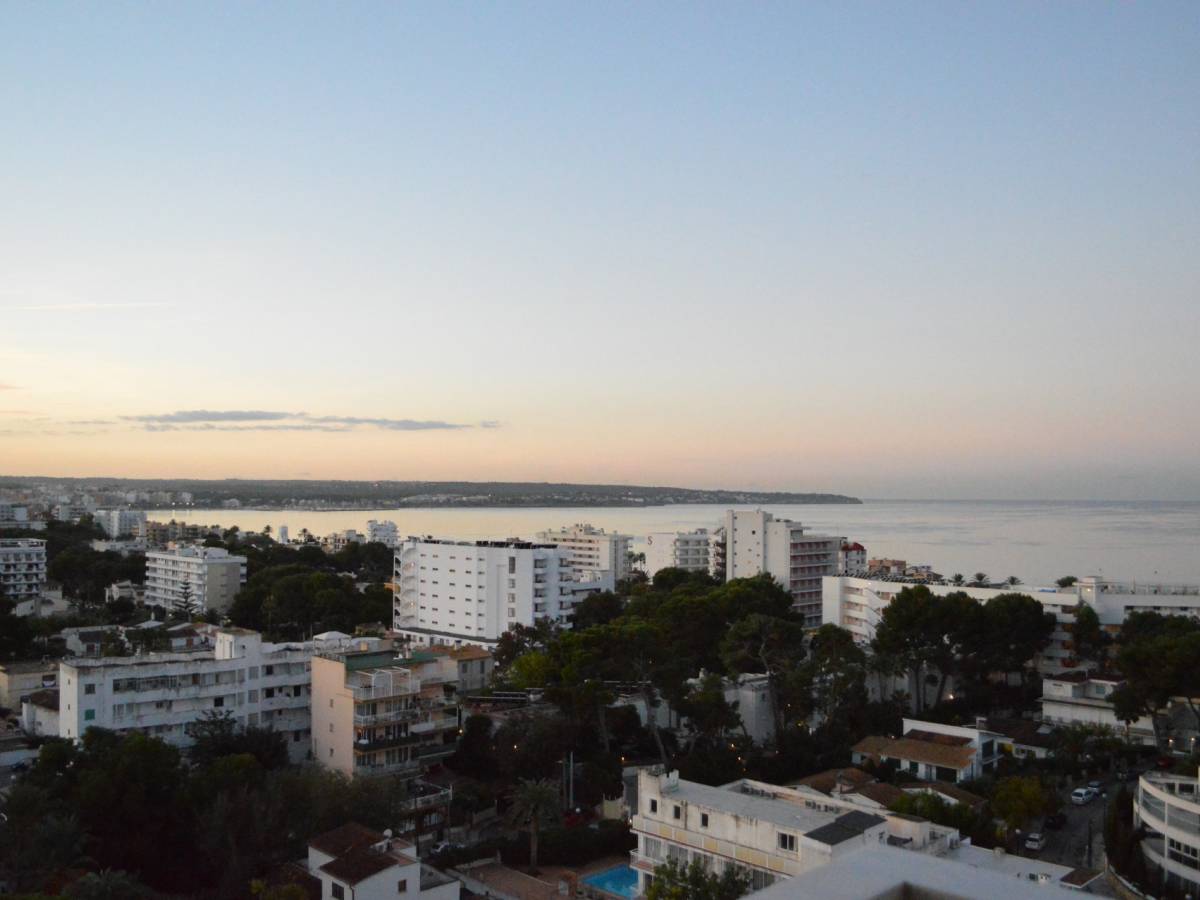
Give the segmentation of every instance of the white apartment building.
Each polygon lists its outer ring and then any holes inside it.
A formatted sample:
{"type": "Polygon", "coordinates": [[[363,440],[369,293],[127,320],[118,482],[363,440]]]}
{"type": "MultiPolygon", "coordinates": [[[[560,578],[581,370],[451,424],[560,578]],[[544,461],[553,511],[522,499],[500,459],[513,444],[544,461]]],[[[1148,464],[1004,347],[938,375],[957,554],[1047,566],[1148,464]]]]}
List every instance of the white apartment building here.
{"type": "Polygon", "coordinates": [[[208,712],[230,711],[240,725],[267,727],[284,733],[293,762],[307,758],[311,744],[311,658],[323,642],[264,643],[258,633],[234,627],[217,630],[214,648],[188,652],[150,653],[136,656],[77,658],[61,661],[58,676],[60,737],[78,739],[91,726],[124,732],[140,731],[185,749],[192,742],[187,728],[208,712]]]}
{"type": "Polygon", "coordinates": [[[379,521],[371,519],[367,523],[366,538],[367,542],[383,543],[390,548],[395,548],[399,541],[397,526],[395,522],[388,520],[379,521]]]}
{"type": "Polygon", "coordinates": [[[1200,895],[1200,779],[1164,773],[1150,772],[1140,776],[1134,806],[1134,825],[1146,828],[1146,835],[1141,842],[1142,851],[1149,868],[1162,873],[1168,885],[1192,896],[1200,895]]]}
{"type": "Polygon", "coordinates": [[[854,802],[835,797],[816,797],[804,790],[742,779],[717,788],[678,779],[678,772],[663,773],[657,768],[638,771],[637,807],[632,817],[632,827],[639,844],[631,854],[633,868],[638,872],[638,894],[643,896],[653,880],[654,868],[672,859],[685,866],[696,860],[709,871],[720,872],[730,865],[749,870],[753,890],[761,890],[776,882],[821,867],[858,848],[900,843],[917,853],[945,852],[959,837],[957,831],[922,820],[883,812],[868,812],[854,802]]]}
{"type": "Polygon", "coordinates": [[[1128,614],[1135,611],[1152,611],[1167,615],[1200,616],[1200,586],[1141,584],[1108,581],[1096,576],[1086,576],[1070,587],[1018,585],[1014,587],[982,588],[926,582],[918,578],[825,577],[822,582],[823,621],[839,625],[852,633],[859,644],[866,645],[872,641],[884,608],[906,587],[923,584],[934,594],[964,593],[982,603],[1002,594],[1021,593],[1032,597],[1057,618],[1058,626],[1051,636],[1051,642],[1036,661],[1040,671],[1053,674],[1074,669],[1078,664],[1070,632],[1077,606],[1082,602],[1094,609],[1102,626],[1111,634],[1116,634],[1128,614]]]}
{"type": "Polygon", "coordinates": [[[147,572],[145,586],[145,603],[152,605],[161,605],[168,608],[188,594],[200,610],[227,611],[246,579],[247,558],[231,554],[226,549],[200,546],[185,546],[147,552],[146,557],[147,572]]]}
{"type": "Polygon", "coordinates": [[[21,529],[31,528],[27,507],[16,505],[10,502],[0,501],[0,530],[21,529]]]}
{"type": "Polygon", "coordinates": [[[104,509],[97,511],[94,515],[94,521],[105,533],[110,538],[115,538],[123,536],[140,536],[145,534],[147,519],[145,511],[128,509],[104,509]]]}
{"type": "Polygon", "coordinates": [[[668,568],[676,568],[691,572],[709,572],[711,561],[710,544],[712,536],[707,529],[702,528],[689,532],[658,532],[647,535],[645,552],[646,560],[644,566],[645,573],[652,577],[660,570],[668,568]]]}
{"type": "Polygon", "coordinates": [[[576,602],[592,588],[574,580],[570,552],[556,545],[518,541],[458,541],[409,537],[396,549],[394,583],[394,629],[406,639],[418,644],[476,645],[493,648],[502,633],[517,624],[532,625],[538,619],[547,618],[566,625],[576,602]]]}
{"type": "Polygon", "coordinates": [[[768,573],[793,595],[795,609],[803,615],[806,627],[819,627],[822,623],[822,577],[837,574],[841,547],[847,540],[843,537],[806,533],[802,524],[788,520],[777,520],[769,513],[762,510],[728,510],[725,520],[726,556],[726,580],[755,576],[761,573],[768,573]]]}
{"type": "MultiPolygon", "coordinates": [[[[46,542],[40,539],[20,538],[0,539],[0,595],[18,605],[30,601],[36,601],[41,595],[46,585],[46,542]]],[[[36,602],[30,608],[36,607],[36,602]]]]}
{"type": "Polygon", "coordinates": [[[1156,741],[1153,724],[1147,716],[1130,723],[1121,722],[1116,715],[1110,698],[1112,693],[1121,683],[1121,679],[1079,672],[1067,672],[1044,677],[1042,682],[1043,694],[1039,701],[1042,706],[1042,721],[1058,725],[1078,724],[1106,726],[1136,742],[1152,747],[1156,741]]]}
{"type": "Polygon", "coordinates": [[[346,530],[332,533],[321,539],[322,548],[328,553],[337,553],[351,543],[365,543],[367,539],[365,535],[353,529],[346,530]]]}
{"type": "Polygon", "coordinates": [[[631,573],[629,557],[633,539],[627,535],[607,532],[603,529],[597,529],[589,524],[576,524],[571,527],[539,532],[537,537],[540,542],[557,544],[564,552],[569,561],[574,579],[579,582],[594,582],[600,590],[612,590],[618,581],[629,578],[631,573]]]}

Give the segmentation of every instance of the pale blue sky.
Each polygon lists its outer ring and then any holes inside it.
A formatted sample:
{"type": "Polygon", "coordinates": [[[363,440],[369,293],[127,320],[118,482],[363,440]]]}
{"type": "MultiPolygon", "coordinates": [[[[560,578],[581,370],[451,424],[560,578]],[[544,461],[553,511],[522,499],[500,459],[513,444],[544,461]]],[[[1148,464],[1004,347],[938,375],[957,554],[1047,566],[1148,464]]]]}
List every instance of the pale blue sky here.
{"type": "Polygon", "coordinates": [[[874,496],[1200,498],[1200,3],[1043,3],[781,4],[7,4],[0,8],[0,389],[0,471],[41,473],[599,480],[827,490],[874,496]],[[189,416],[167,430],[138,418],[194,410],[271,412],[271,419],[189,416]]]}

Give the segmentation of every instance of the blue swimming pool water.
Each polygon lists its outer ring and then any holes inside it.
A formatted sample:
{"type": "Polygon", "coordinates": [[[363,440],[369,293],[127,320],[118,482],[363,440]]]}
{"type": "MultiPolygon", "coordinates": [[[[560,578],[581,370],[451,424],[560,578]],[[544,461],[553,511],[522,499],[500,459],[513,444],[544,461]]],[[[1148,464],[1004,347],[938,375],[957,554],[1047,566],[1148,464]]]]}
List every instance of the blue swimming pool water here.
{"type": "Polygon", "coordinates": [[[625,897],[634,898],[637,893],[637,873],[628,865],[622,864],[606,870],[584,877],[583,882],[606,892],[625,897]]]}

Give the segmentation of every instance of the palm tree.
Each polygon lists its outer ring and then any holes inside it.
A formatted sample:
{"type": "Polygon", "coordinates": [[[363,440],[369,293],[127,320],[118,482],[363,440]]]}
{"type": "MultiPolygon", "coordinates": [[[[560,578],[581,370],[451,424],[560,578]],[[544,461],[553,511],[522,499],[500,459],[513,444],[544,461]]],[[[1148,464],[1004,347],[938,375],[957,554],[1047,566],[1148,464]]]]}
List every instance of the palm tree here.
{"type": "Polygon", "coordinates": [[[528,825],[530,836],[530,871],[537,872],[538,835],[543,822],[557,820],[561,811],[559,788],[552,782],[545,779],[539,780],[522,780],[514,791],[509,812],[509,823],[515,826],[528,825]]]}
{"type": "Polygon", "coordinates": [[[984,586],[989,578],[985,572],[977,572],[974,576],[973,584],[977,586],[984,586]]]}
{"type": "Polygon", "coordinates": [[[1021,580],[1018,576],[1012,575],[1006,579],[1006,584],[1009,586],[1016,586],[1022,584],[1021,580]]]}
{"type": "Polygon", "coordinates": [[[956,573],[950,578],[953,585],[961,586],[965,580],[963,575],[960,573],[956,573]]]}

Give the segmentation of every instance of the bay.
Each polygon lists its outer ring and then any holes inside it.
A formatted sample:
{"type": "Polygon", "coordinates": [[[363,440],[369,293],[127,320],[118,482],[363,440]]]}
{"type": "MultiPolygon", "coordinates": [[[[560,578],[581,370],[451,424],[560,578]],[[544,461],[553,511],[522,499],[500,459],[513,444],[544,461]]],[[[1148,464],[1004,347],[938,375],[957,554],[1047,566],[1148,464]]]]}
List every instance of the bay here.
{"type": "MultiPolygon", "coordinates": [[[[928,564],[942,574],[985,572],[996,581],[1014,574],[1027,584],[1046,584],[1063,575],[1101,575],[1115,580],[1170,583],[1200,583],[1200,502],[1018,501],[932,501],[876,500],[857,505],[763,506],[777,517],[798,520],[815,532],[834,533],[864,543],[870,556],[901,558],[912,564],[928,564]]],[[[392,519],[402,534],[471,540],[517,537],[531,539],[538,531],[583,523],[631,534],[641,543],[647,533],[717,527],[728,506],[676,505],[672,506],[581,508],[416,508],[342,511],[186,509],[148,511],[151,520],[177,519],[257,531],[286,524],[293,539],[305,526],[317,536],[348,529],[364,530],[367,519],[392,519]]]]}

